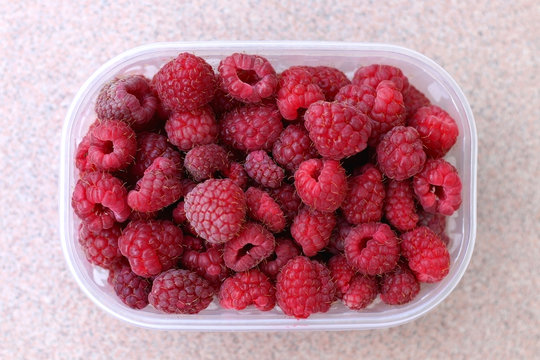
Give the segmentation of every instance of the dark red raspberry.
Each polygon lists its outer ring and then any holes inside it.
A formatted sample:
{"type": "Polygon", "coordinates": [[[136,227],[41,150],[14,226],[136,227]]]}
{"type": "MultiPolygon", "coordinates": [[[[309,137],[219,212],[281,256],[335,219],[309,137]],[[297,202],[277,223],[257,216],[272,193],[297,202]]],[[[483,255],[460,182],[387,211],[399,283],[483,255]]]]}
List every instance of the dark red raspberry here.
{"type": "Polygon", "coordinates": [[[422,209],[418,209],[418,215],[419,219],[418,222],[418,226],[425,226],[431,229],[434,233],[438,235],[445,244],[448,245],[450,238],[445,234],[446,228],[447,216],[437,213],[429,213],[422,209]]]}
{"type": "Polygon", "coordinates": [[[144,309],[148,304],[148,295],[150,292],[152,285],[149,280],[134,273],[128,264],[122,262],[113,270],[112,268],[109,276],[110,282],[114,289],[116,294],[121,300],[125,304],[134,309],[144,309]]]}
{"type": "Polygon", "coordinates": [[[76,215],[85,222],[88,229],[95,232],[113,227],[116,222],[124,222],[129,217],[131,210],[127,203],[127,192],[122,183],[119,179],[107,173],[99,172],[91,172],[85,174],[77,183],[73,192],[72,199],[72,206],[76,215]]]}
{"type": "Polygon", "coordinates": [[[413,117],[416,112],[420,107],[427,106],[431,105],[430,100],[420,91],[411,84],[406,90],[402,92],[404,102],[407,112],[407,119],[409,120],[413,117]]]}
{"type": "Polygon", "coordinates": [[[148,298],[151,305],[158,310],[168,313],[189,314],[195,314],[207,308],[212,301],[215,291],[214,287],[201,277],[194,272],[187,270],[179,270],[173,269],[162,273],[154,279],[151,291],[148,298]]]}
{"type": "Polygon", "coordinates": [[[379,291],[377,282],[374,277],[369,276],[357,275],[351,281],[348,289],[343,298],[343,303],[349,308],[353,310],[360,310],[365,308],[375,300],[379,291]]]}
{"type": "Polygon", "coordinates": [[[89,230],[85,223],[81,223],[79,227],[78,240],[86,256],[87,260],[91,263],[104,268],[110,268],[112,264],[120,260],[122,256],[118,247],[118,238],[121,233],[121,228],[118,223],[114,224],[110,229],[103,229],[98,232],[93,232],[89,230]]]}
{"type": "Polygon", "coordinates": [[[400,91],[405,90],[410,86],[407,78],[399,68],[388,65],[372,64],[372,65],[360,67],[355,73],[353,78],[352,83],[356,85],[367,85],[376,88],[383,80],[390,80],[395,83],[398,90],[400,91]]]}
{"type": "Polygon", "coordinates": [[[405,125],[406,117],[406,110],[401,92],[392,81],[387,80],[380,82],[376,89],[376,97],[372,108],[370,114],[372,130],[369,140],[369,146],[376,146],[380,140],[380,137],[396,126],[405,125]]]}
{"type": "Polygon", "coordinates": [[[453,214],[461,205],[461,194],[462,184],[456,169],[449,163],[442,159],[435,159],[437,160],[428,159],[422,171],[414,177],[413,182],[414,191],[418,199],[424,210],[434,213],[438,213],[449,216],[453,214]]]}
{"type": "MultiPolygon", "coordinates": [[[[217,87],[214,97],[210,103],[210,104],[217,118],[221,117],[225,113],[229,112],[238,107],[244,104],[237,100],[232,97],[224,90],[219,86],[217,87]]],[[[218,75],[216,82],[217,84],[221,84],[221,79],[218,75]]]]}
{"type": "Polygon", "coordinates": [[[279,233],[285,228],[286,220],[284,213],[272,197],[266,192],[254,187],[249,187],[245,193],[247,206],[251,217],[255,220],[260,222],[268,228],[272,233],[279,233]]]}
{"type": "Polygon", "coordinates": [[[215,76],[211,66],[203,59],[192,54],[186,53],[181,53],[174,59],[165,64],[154,76],[152,83],[161,101],[165,106],[173,111],[179,111],[194,110],[207,104],[212,100],[216,87],[215,76]]]}
{"type": "Polygon", "coordinates": [[[131,221],[123,231],[118,241],[120,250],[128,259],[132,269],[138,276],[149,277],[154,276],[175,266],[177,261],[181,255],[183,250],[182,245],[183,235],[181,229],[174,225],[171,221],[163,220],[154,220],[144,221],[141,220],[137,221],[131,221]]]}
{"type": "Polygon", "coordinates": [[[219,145],[215,144],[208,144],[194,147],[187,153],[184,162],[184,166],[195,181],[199,182],[207,179],[213,177],[216,172],[223,172],[229,167],[229,161],[227,151],[219,145]]]}
{"type": "Polygon", "coordinates": [[[370,121],[367,115],[346,104],[335,102],[333,103],[320,101],[310,105],[304,116],[305,122],[305,126],[314,145],[321,156],[337,160],[356,154],[365,149],[367,145],[367,141],[371,131],[370,121]]]}
{"type": "Polygon", "coordinates": [[[208,246],[205,248],[201,239],[187,235],[183,238],[186,243],[186,249],[183,254],[181,262],[184,267],[195,272],[204,278],[212,284],[218,286],[227,277],[228,271],[224,263],[222,255],[222,249],[217,246],[208,246]]]}
{"type": "Polygon", "coordinates": [[[279,188],[271,189],[270,192],[271,194],[283,211],[287,219],[290,221],[292,220],[298,211],[302,203],[298,195],[294,186],[289,184],[283,183],[279,188]]]}
{"type": "Polygon", "coordinates": [[[277,105],[282,116],[288,120],[297,120],[299,109],[306,109],[314,102],[325,99],[324,93],[316,83],[316,78],[304,67],[293,67],[282,72],[279,82],[279,89],[277,95],[277,105]]]}
{"type": "Polygon", "coordinates": [[[373,106],[375,101],[376,93],[375,89],[370,86],[366,85],[356,85],[350,84],[341,88],[337,94],[335,100],[352,106],[362,112],[369,115],[373,106]]]}
{"type": "Polygon", "coordinates": [[[378,275],[392,270],[396,265],[400,255],[400,249],[397,237],[388,225],[380,223],[366,223],[354,227],[349,233],[345,241],[345,254],[351,266],[362,273],[368,275],[378,275]]]}
{"type": "Polygon", "coordinates": [[[244,193],[241,188],[228,179],[209,179],[203,183],[199,184],[190,192],[184,197],[186,217],[199,236],[212,243],[223,243],[228,241],[238,234],[244,222],[246,213],[246,203],[244,193]]]}
{"type": "Polygon", "coordinates": [[[151,212],[159,210],[177,201],[182,195],[182,187],[178,173],[177,165],[170,159],[163,157],[158,157],[153,162],[151,166],[146,169],[143,176],[137,183],[135,189],[130,191],[127,197],[127,202],[132,209],[141,212],[151,212]]]}
{"type": "Polygon", "coordinates": [[[426,227],[420,227],[401,235],[401,246],[403,255],[408,261],[409,266],[419,281],[431,283],[440,281],[448,274],[450,265],[450,259],[448,251],[445,245],[439,237],[430,229],[426,227]]]}
{"type": "Polygon", "coordinates": [[[428,155],[432,157],[437,158],[444,156],[456,142],[459,132],[456,122],[446,111],[434,105],[419,108],[409,121],[409,125],[415,128],[418,132],[426,149],[425,150],[428,155]]]}
{"type": "Polygon", "coordinates": [[[265,98],[271,97],[275,92],[278,82],[276,72],[268,60],[261,56],[238,53],[234,53],[221,61],[218,68],[222,82],[222,87],[234,98],[247,103],[256,103],[265,98]]]}
{"type": "Polygon", "coordinates": [[[226,266],[231,269],[237,272],[245,271],[255,266],[270,255],[274,251],[275,245],[275,240],[273,235],[261,225],[248,222],[237,236],[225,244],[223,258],[226,266]]]}
{"type": "Polygon", "coordinates": [[[94,127],[91,132],[91,137],[90,144],[87,155],[87,161],[98,169],[105,171],[117,171],[125,168],[133,161],[136,151],[137,144],[134,131],[125,123],[120,121],[102,121],[94,127]]]}
{"type": "Polygon", "coordinates": [[[275,306],[276,301],[275,294],[275,289],[269,278],[258,269],[252,269],[242,273],[238,273],[226,279],[221,286],[219,293],[219,300],[220,304],[223,308],[241,310],[252,304],[261,311],[267,311],[272,310],[275,306]]]}
{"type": "Polygon", "coordinates": [[[305,66],[306,70],[312,74],[315,84],[317,84],[322,91],[327,101],[333,101],[336,95],[341,88],[351,83],[351,82],[343,72],[337,68],[325,66],[319,66],[313,67],[305,66]]]}
{"type": "Polygon", "coordinates": [[[303,252],[306,256],[314,256],[326,246],[329,242],[332,231],[336,224],[335,216],[331,213],[325,213],[305,207],[298,212],[298,213],[294,219],[290,230],[292,236],[302,248],[303,252]]]}
{"type": "Polygon", "coordinates": [[[362,168],[360,174],[349,178],[347,195],[341,207],[344,216],[348,222],[355,225],[363,223],[381,221],[385,192],[381,173],[373,165],[369,164],[362,168]]]}
{"type": "Polygon", "coordinates": [[[188,178],[184,178],[186,179],[181,179],[182,188],[183,194],[184,197],[198,185],[198,184],[188,178]]]}
{"type": "Polygon", "coordinates": [[[277,276],[283,266],[291,259],[301,254],[300,253],[293,240],[287,237],[276,238],[276,244],[274,252],[268,257],[262,261],[259,265],[260,270],[272,279],[276,279],[277,276]]]}
{"type": "Polygon", "coordinates": [[[288,126],[283,130],[273,147],[272,154],[275,161],[280,165],[286,168],[290,173],[294,173],[302,161],[317,157],[317,153],[311,141],[307,132],[303,126],[293,124],[288,126]]]}
{"type": "Polygon", "coordinates": [[[249,178],[244,168],[241,164],[237,162],[231,161],[226,169],[222,171],[223,175],[231,180],[242,189],[245,189],[247,186],[249,178]]]}
{"type": "Polygon", "coordinates": [[[250,152],[246,157],[244,167],[248,175],[255,181],[263,186],[271,188],[276,188],[280,186],[283,180],[285,174],[283,169],[277,165],[264,150],[250,152]]]}
{"type": "Polygon", "coordinates": [[[326,248],[330,253],[335,254],[339,254],[344,252],[344,245],[345,239],[350,231],[354,227],[346,221],[342,216],[337,216],[337,224],[332,233],[329,243],[326,248]]]}
{"type": "Polygon", "coordinates": [[[347,192],[347,179],[345,171],[338,161],[332,160],[311,159],[302,162],[294,175],[296,191],[304,203],[314,209],[323,212],[332,212],[339,208],[345,197],[347,192]]]}
{"type": "Polygon", "coordinates": [[[276,291],[277,302],[282,311],[287,315],[299,318],[306,318],[315,313],[328,311],[334,299],[335,293],[335,287],[329,270],[322,264],[316,261],[311,260],[303,256],[298,256],[289,261],[282,269],[277,278],[276,291]]]}
{"type": "Polygon", "coordinates": [[[384,135],[382,137],[376,149],[377,153],[377,159],[379,167],[386,176],[397,181],[401,181],[413,176],[422,170],[426,159],[426,155],[423,149],[422,142],[417,131],[413,127],[396,126],[384,135]]]}
{"type": "Polygon", "coordinates": [[[328,262],[328,267],[331,273],[332,277],[334,283],[336,288],[336,292],[335,294],[337,299],[342,299],[347,292],[349,288],[351,282],[355,276],[356,272],[349,264],[344,254],[339,254],[332,257],[328,262]]]}
{"type": "Polygon", "coordinates": [[[184,201],[181,201],[177,203],[177,204],[174,208],[172,214],[172,220],[173,220],[175,224],[181,225],[187,222],[187,219],[184,208],[184,201]]]}
{"type": "Polygon", "coordinates": [[[210,106],[205,106],[193,110],[182,112],[174,112],[168,119],[165,125],[165,129],[170,142],[178,147],[182,151],[187,151],[198,145],[203,145],[213,143],[216,141],[218,133],[218,125],[213,112],[210,106]]]}
{"type": "Polygon", "coordinates": [[[386,195],[384,207],[385,216],[389,223],[399,231],[408,231],[414,229],[419,219],[415,206],[414,197],[414,193],[412,188],[412,184],[410,180],[398,181],[390,180],[386,188],[386,195]]]}
{"type": "Polygon", "coordinates": [[[95,110],[99,119],[104,120],[112,120],[123,121],[130,125],[134,130],[140,130],[146,127],[150,123],[155,112],[158,106],[159,101],[150,88],[149,80],[141,75],[128,75],[128,76],[116,78],[105,84],[100,91],[96,101],[95,110]]]}
{"type": "Polygon", "coordinates": [[[383,302],[390,305],[399,305],[407,303],[413,300],[420,291],[420,284],[406,264],[399,262],[394,271],[384,274],[381,283],[381,292],[380,297],[383,302]]]}

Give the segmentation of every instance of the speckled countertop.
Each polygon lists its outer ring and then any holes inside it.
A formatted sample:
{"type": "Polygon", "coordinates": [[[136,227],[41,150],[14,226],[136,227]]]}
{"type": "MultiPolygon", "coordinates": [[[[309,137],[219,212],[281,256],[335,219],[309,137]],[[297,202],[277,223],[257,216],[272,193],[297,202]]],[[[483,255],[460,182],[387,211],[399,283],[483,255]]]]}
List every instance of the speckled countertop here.
{"type": "Polygon", "coordinates": [[[124,1],[54,2],[26,1],[0,2],[0,229],[0,358],[63,359],[139,358],[234,359],[382,358],[529,359],[540,354],[540,275],[539,271],[540,247],[540,128],[539,101],[540,7],[538,1],[443,1],[430,5],[415,1],[390,1],[386,7],[375,1],[197,1],[128,2],[124,1]],[[445,68],[459,83],[467,95],[476,118],[479,136],[477,245],[469,269],[456,289],[443,303],[425,317],[397,328],[361,332],[271,333],[187,333],[148,331],[125,324],[101,312],[80,290],[66,267],[59,243],[57,196],[61,128],[66,111],[78,88],[105,60],[138,45],[159,41],[220,39],[373,41],[402,45],[426,54],[445,68]]]}

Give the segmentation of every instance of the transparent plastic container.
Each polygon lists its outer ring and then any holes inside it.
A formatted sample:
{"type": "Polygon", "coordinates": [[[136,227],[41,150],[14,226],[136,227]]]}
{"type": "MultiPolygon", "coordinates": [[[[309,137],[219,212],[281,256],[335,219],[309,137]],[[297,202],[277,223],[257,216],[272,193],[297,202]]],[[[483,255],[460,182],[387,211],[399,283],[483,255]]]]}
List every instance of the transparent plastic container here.
{"type": "Polygon", "coordinates": [[[189,42],[157,43],[139,47],[123,53],[104,64],[85,82],[76,95],[65,118],[62,136],[60,177],[59,186],[60,230],[62,247],[69,268],[82,290],[100,307],[108,313],[129,323],[147,328],[166,330],[221,331],[330,330],[371,329],[395,326],[408,322],[425,314],[445,299],[458,284],[468,265],[473,251],[476,231],[476,191],[477,135],[472,111],[462,91],[450,75],[433,61],[418,53],[401,47],[383,44],[328,42],[250,42],[189,42]],[[446,110],[457,122],[459,129],[457,143],[446,157],[458,170],[463,184],[461,208],[448,220],[447,232],[450,238],[449,248],[451,263],[449,274],[439,283],[422,285],[420,293],[412,302],[399,306],[387,306],[379,300],[363,311],[352,311],[337,303],[326,313],[313,315],[307,319],[299,320],[286,316],[277,308],[269,312],[253,310],[236,311],[221,309],[216,302],[197,315],[175,315],[159,313],[149,306],[143,310],[133,310],[121,303],[107,283],[107,272],[88,263],[77,241],[78,220],[71,208],[71,195],[78,177],[74,159],[77,145],[95,118],[94,104],[101,86],[116,75],[130,73],[142,73],[150,77],[165,63],[181,52],[192,52],[204,58],[215,68],[222,58],[234,52],[242,52],[262,55],[270,61],[278,72],[292,65],[327,65],[339,68],[351,78],[358,66],[381,63],[400,67],[412,84],[427,95],[431,101],[446,110]]]}

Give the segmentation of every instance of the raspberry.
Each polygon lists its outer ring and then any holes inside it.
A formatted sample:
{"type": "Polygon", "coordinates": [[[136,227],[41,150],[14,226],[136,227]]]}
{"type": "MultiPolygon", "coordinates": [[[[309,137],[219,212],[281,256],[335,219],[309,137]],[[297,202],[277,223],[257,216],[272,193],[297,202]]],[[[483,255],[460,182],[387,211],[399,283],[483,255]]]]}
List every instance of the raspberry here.
{"type": "Polygon", "coordinates": [[[316,261],[313,261],[303,256],[298,256],[289,261],[282,269],[277,278],[276,293],[277,303],[285,314],[291,316],[298,318],[306,318],[315,313],[328,311],[334,299],[335,293],[335,289],[330,272],[324,265],[316,261]]]}
{"type": "Polygon", "coordinates": [[[148,298],[151,305],[155,308],[166,313],[189,314],[195,314],[207,308],[214,296],[215,290],[206,280],[195,273],[187,270],[179,270],[173,269],[162,273],[154,279],[151,291],[148,298]]]}
{"type": "Polygon", "coordinates": [[[325,99],[323,92],[319,86],[314,83],[316,80],[309,71],[302,67],[293,67],[284,71],[281,75],[279,83],[279,89],[277,95],[277,105],[282,116],[288,120],[297,120],[299,109],[306,109],[314,102],[325,99]]]}
{"type": "Polygon", "coordinates": [[[223,258],[226,266],[231,269],[237,272],[245,271],[255,266],[270,255],[274,250],[275,244],[275,240],[273,235],[261,225],[254,223],[247,223],[238,236],[229,241],[225,244],[223,258]]]}
{"type": "Polygon", "coordinates": [[[415,128],[419,133],[425,148],[426,153],[430,156],[436,158],[444,156],[456,142],[459,131],[455,120],[446,112],[437,106],[432,105],[419,108],[409,121],[409,125],[415,128]]]}
{"type": "Polygon", "coordinates": [[[177,201],[182,195],[182,186],[179,178],[176,164],[170,159],[163,157],[158,157],[153,162],[151,166],[146,169],[142,178],[137,183],[135,189],[130,191],[127,197],[127,201],[130,207],[134,210],[142,212],[151,212],[159,210],[177,201]]]}
{"type": "Polygon", "coordinates": [[[249,178],[244,168],[240,163],[231,161],[227,168],[222,171],[223,175],[231,180],[242,189],[245,189],[247,186],[249,178]]]}
{"type": "Polygon", "coordinates": [[[405,263],[399,263],[394,271],[384,274],[381,283],[381,292],[380,297],[383,302],[390,305],[399,305],[407,303],[413,300],[420,291],[420,285],[418,281],[405,263]]]}
{"type": "Polygon", "coordinates": [[[294,173],[300,164],[304,161],[312,158],[317,157],[317,153],[311,141],[307,132],[303,126],[294,124],[286,127],[281,133],[279,137],[273,146],[272,153],[274,160],[280,165],[286,168],[289,172],[294,173]]]}
{"type": "Polygon", "coordinates": [[[82,248],[88,261],[91,263],[104,268],[110,268],[112,264],[123,258],[118,247],[118,238],[121,233],[121,228],[118,223],[114,224],[110,229],[103,229],[97,232],[90,231],[84,223],[80,223],[78,241],[82,248]]]}
{"type": "Polygon", "coordinates": [[[285,215],[279,206],[271,196],[266,192],[254,187],[249,187],[245,193],[247,206],[249,210],[249,214],[254,220],[259,221],[267,227],[271,232],[278,233],[282,231],[285,227],[286,223],[285,215]]]}
{"type": "Polygon", "coordinates": [[[218,68],[222,81],[222,87],[234,98],[247,103],[256,103],[273,95],[276,89],[278,80],[274,69],[268,60],[261,56],[244,54],[239,53],[235,53],[221,60],[218,68]],[[248,73],[247,76],[243,76],[242,71],[248,73]]]}
{"type": "Polygon", "coordinates": [[[259,265],[260,270],[267,275],[270,279],[275,279],[283,266],[291,259],[301,254],[300,252],[294,243],[293,240],[287,237],[277,238],[274,252],[268,257],[262,261],[259,265]]]}
{"type": "Polygon", "coordinates": [[[399,68],[387,65],[373,64],[372,65],[360,67],[355,73],[352,82],[355,85],[367,85],[376,88],[383,80],[390,80],[395,83],[396,87],[399,91],[405,90],[410,86],[407,78],[399,68]]]}
{"type": "Polygon", "coordinates": [[[181,225],[185,223],[187,219],[184,208],[184,201],[181,201],[177,203],[177,204],[174,208],[172,214],[172,218],[175,224],[181,225]]]}
{"type": "Polygon", "coordinates": [[[183,250],[182,245],[183,235],[181,229],[174,225],[171,221],[163,220],[139,220],[135,221],[131,221],[123,231],[118,240],[118,243],[121,253],[128,258],[132,270],[139,276],[148,277],[156,275],[164,271],[174,267],[183,250]]]}
{"type": "Polygon", "coordinates": [[[224,115],[221,124],[221,136],[224,142],[233,148],[244,151],[265,150],[270,150],[273,144],[278,138],[283,128],[280,115],[277,109],[274,105],[264,105],[248,105],[237,108],[224,115]]]}
{"type": "Polygon", "coordinates": [[[269,189],[271,194],[283,211],[286,217],[289,221],[292,220],[298,211],[302,203],[296,191],[294,186],[289,184],[283,183],[279,188],[269,189]]]}
{"type": "Polygon", "coordinates": [[[378,284],[374,277],[357,275],[352,280],[347,291],[343,297],[343,303],[349,308],[353,310],[360,310],[365,308],[374,301],[379,291],[378,288],[378,284]]]}
{"type": "Polygon", "coordinates": [[[183,238],[188,245],[188,247],[183,253],[181,262],[184,267],[195,272],[212,284],[218,286],[227,276],[228,271],[225,265],[222,256],[222,249],[215,246],[209,246],[204,248],[202,240],[188,235],[183,238]],[[190,249],[189,243],[192,245],[190,249]],[[196,246],[193,245],[197,242],[196,246]]]}
{"type": "Polygon", "coordinates": [[[338,161],[332,160],[311,159],[301,163],[298,169],[294,174],[295,184],[298,194],[304,203],[316,210],[323,212],[332,212],[339,208],[345,197],[347,192],[347,180],[345,171],[338,161]]]}
{"type": "Polygon", "coordinates": [[[369,146],[377,146],[381,136],[396,126],[405,125],[406,115],[406,109],[403,101],[403,97],[400,91],[392,81],[384,80],[376,87],[376,97],[370,113],[372,129],[371,135],[369,139],[369,146]]]}
{"type": "Polygon", "coordinates": [[[388,184],[386,190],[386,195],[384,209],[385,217],[391,225],[400,231],[408,231],[415,228],[419,218],[416,212],[412,184],[410,180],[400,181],[391,180],[388,184]]]}
{"type": "Polygon", "coordinates": [[[165,129],[170,142],[178,147],[182,151],[187,151],[198,145],[203,145],[213,143],[216,141],[218,133],[218,125],[213,112],[209,105],[189,111],[181,112],[174,112],[168,119],[165,125],[165,129]]]}
{"type": "Polygon", "coordinates": [[[246,157],[244,167],[248,175],[258,183],[265,187],[276,188],[280,186],[285,174],[283,169],[277,165],[274,162],[264,150],[250,152],[246,157]]]}
{"type": "Polygon", "coordinates": [[[339,254],[334,256],[330,259],[328,263],[328,267],[331,273],[336,289],[335,295],[337,299],[342,299],[347,292],[349,288],[351,282],[355,276],[356,272],[349,264],[346,258],[343,254],[339,254]]]}
{"type": "Polygon", "coordinates": [[[164,106],[174,111],[187,111],[196,109],[203,106],[212,100],[216,87],[215,76],[211,66],[203,59],[192,54],[186,53],[181,53],[174,59],[165,64],[153,77],[152,84],[164,106]]]}
{"type": "Polygon", "coordinates": [[[427,212],[421,208],[418,212],[418,226],[425,226],[429,228],[437,235],[438,235],[445,244],[448,245],[450,238],[445,234],[446,226],[446,216],[436,213],[435,214],[427,212]]]}
{"type": "Polygon", "coordinates": [[[91,134],[93,128],[99,124],[99,120],[91,125],[87,133],[83,138],[77,147],[75,158],[75,162],[76,168],[79,170],[81,177],[84,173],[98,170],[97,169],[96,166],[92,164],[88,161],[88,150],[91,144],[92,137],[91,134]]]}
{"type": "MultiPolygon", "coordinates": [[[[214,95],[214,97],[210,103],[210,105],[214,112],[217,117],[221,117],[225,113],[229,112],[236,108],[241,106],[243,103],[237,100],[232,97],[225,91],[218,86],[214,95]]],[[[216,82],[217,84],[221,84],[221,79],[218,75],[216,82]]]]}
{"type": "Polygon", "coordinates": [[[127,203],[127,192],[119,179],[107,173],[99,172],[91,172],[84,175],[77,183],[73,192],[72,199],[72,206],[76,215],[85,222],[87,227],[91,231],[97,232],[103,229],[108,229],[114,226],[115,222],[123,222],[129,217],[131,210],[127,203]]]}
{"type": "Polygon", "coordinates": [[[209,144],[205,145],[196,146],[187,153],[184,162],[185,169],[190,173],[194,180],[199,182],[207,179],[213,177],[216,172],[226,170],[229,165],[229,161],[227,151],[222,147],[216,144],[209,144]]]}
{"type": "Polygon", "coordinates": [[[99,119],[104,120],[112,120],[123,121],[130,125],[134,130],[140,130],[146,127],[150,123],[159,103],[158,99],[151,90],[148,79],[141,75],[129,75],[124,77],[116,78],[104,85],[97,98],[95,107],[95,111],[99,119]]]}
{"type": "Polygon", "coordinates": [[[450,259],[448,251],[445,245],[440,238],[430,229],[426,227],[420,227],[401,235],[401,241],[402,253],[408,261],[409,266],[419,281],[431,283],[440,281],[448,274],[450,265],[450,259]]]}
{"type": "Polygon", "coordinates": [[[120,121],[102,121],[93,128],[91,132],[91,138],[87,156],[87,161],[98,169],[105,171],[116,171],[126,168],[132,162],[135,155],[137,145],[134,131],[125,123],[120,121]]]}
{"type": "Polygon", "coordinates": [[[196,185],[197,187],[197,183],[193,182],[191,179],[187,178],[183,179],[181,179],[182,189],[183,195],[184,197],[195,188],[196,185]]]}
{"type": "Polygon", "coordinates": [[[431,105],[430,100],[420,91],[416,88],[411,85],[406,90],[402,92],[403,98],[404,103],[407,111],[407,119],[409,120],[413,117],[416,112],[420,107],[427,106],[431,105]]]}
{"type": "Polygon", "coordinates": [[[322,91],[327,101],[333,101],[336,95],[341,88],[351,83],[345,74],[340,70],[332,67],[324,66],[317,66],[315,67],[305,67],[307,71],[309,71],[313,77],[315,85],[316,83],[322,91]]]}
{"type": "Polygon", "coordinates": [[[360,111],[366,114],[370,114],[371,110],[373,107],[375,101],[376,93],[375,89],[370,86],[366,85],[356,85],[350,84],[341,88],[337,94],[335,98],[336,101],[350,105],[356,108],[360,111]]]}
{"type": "Polygon", "coordinates": [[[365,165],[361,170],[360,174],[352,177],[349,179],[347,195],[341,207],[344,216],[348,222],[355,225],[363,223],[381,221],[383,205],[385,194],[384,187],[382,183],[382,174],[372,165],[365,165]]]}
{"type": "Polygon", "coordinates": [[[304,116],[306,129],[317,150],[321,156],[337,160],[356,154],[365,149],[367,145],[367,141],[371,130],[370,122],[368,117],[351,106],[337,102],[332,103],[320,101],[310,105],[304,116]]]}
{"type": "Polygon", "coordinates": [[[346,221],[343,217],[339,216],[337,218],[337,224],[332,233],[329,243],[326,248],[330,253],[334,254],[338,254],[343,253],[344,249],[344,245],[345,239],[350,231],[354,227],[346,221]]]}
{"type": "Polygon", "coordinates": [[[151,289],[151,282],[147,279],[136,274],[132,271],[129,265],[121,263],[118,267],[110,272],[110,282],[114,289],[116,294],[121,300],[125,304],[134,309],[144,309],[148,304],[148,295],[151,289]]]}
{"type": "Polygon", "coordinates": [[[400,249],[397,237],[388,225],[380,223],[365,223],[352,228],[345,240],[345,254],[352,267],[364,274],[369,275],[378,275],[392,270],[396,265],[400,255],[400,249]]]}
{"type": "Polygon", "coordinates": [[[304,207],[298,213],[294,219],[290,230],[292,236],[301,247],[306,256],[312,256],[316,255],[318,251],[322,250],[328,243],[333,229],[336,224],[336,219],[332,213],[325,213],[304,207]]]}
{"type": "Polygon", "coordinates": [[[461,206],[461,192],[462,184],[456,169],[449,163],[442,159],[435,159],[437,160],[428,159],[422,171],[413,178],[413,185],[414,191],[420,203],[425,210],[433,213],[437,212],[444,215],[450,216],[461,206]]]}
{"type": "Polygon", "coordinates": [[[401,181],[413,176],[422,170],[426,159],[426,155],[423,149],[422,142],[417,131],[413,127],[396,126],[384,135],[376,148],[379,167],[386,176],[397,181],[401,181]]]}
{"type": "Polygon", "coordinates": [[[219,293],[219,301],[221,306],[228,309],[242,310],[253,303],[259,311],[269,311],[275,307],[275,290],[272,283],[265,274],[255,268],[242,273],[238,273],[233,276],[226,279],[221,286],[219,293]]]}
{"type": "Polygon", "coordinates": [[[228,179],[209,179],[203,183],[199,184],[190,192],[184,197],[186,217],[199,236],[212,243],[220,243],[227,242],[238,234],[245,219],[246,209],[246,203],[244,194],[241,188],[228,179]]]}

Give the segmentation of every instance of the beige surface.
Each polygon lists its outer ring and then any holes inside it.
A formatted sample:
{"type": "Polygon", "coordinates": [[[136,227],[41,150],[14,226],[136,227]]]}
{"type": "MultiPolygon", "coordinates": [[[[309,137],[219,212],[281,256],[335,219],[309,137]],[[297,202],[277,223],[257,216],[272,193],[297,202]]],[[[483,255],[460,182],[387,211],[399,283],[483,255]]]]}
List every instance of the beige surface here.
{"type": "Polygon", "coordinates": [[[376,1],[307,1],[299,1],[286,5],[281,1],[230,1],[168,1],[126,2],[122,1],[60,2],[1,1],[0,6],[0,224],[0,359],[21,358],[147,358],[216,359],[283,358],[414,358],[528,359],[540,355],[540,272],[540,166],[539,66],[540,10],[537,1],[507,1],[443,2],[428,6],[416,1],[393,1],[385,8],[376,1]],[[153,332],[128,326],[102,312],[81,292],[68,271],[59,245],[57,195],[60,131],[67,108],[79,86],[101,63],[125,50],[141,44],[170,40],[213,40],[217,39],[286,39],[364,41],[387,42],[410,47],[434,59],[454,76],[470,100],[479,131],[478,222],[477,246],[469,269],[455,291],[433,312],[410,324],[380,331],[329,333],[276,333],[222,334],[153,332]]]}

